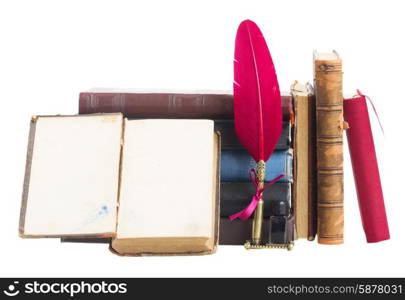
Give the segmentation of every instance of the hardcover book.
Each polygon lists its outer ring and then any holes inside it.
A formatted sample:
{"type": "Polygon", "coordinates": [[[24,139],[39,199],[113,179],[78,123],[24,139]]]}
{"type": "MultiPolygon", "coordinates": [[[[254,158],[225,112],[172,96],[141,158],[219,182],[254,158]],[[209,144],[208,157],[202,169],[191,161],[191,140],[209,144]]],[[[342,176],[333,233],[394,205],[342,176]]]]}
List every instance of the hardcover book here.
{"type": "MultiPolygon", "coordinates": [[[[256,167],[256,163],[250,155],[245,149],[240,149],[236,150],[223,150],[221,153],[221,181],[240,182],[250,182],[249,173],[249,169],[256,167]]],[[[265,182],[269,182],[283,173],[285,175],[277,182],[292,182],[293,177],[292,170],[292,160],[293,154],[290,148],[286,150],[280,150],[274,152],[266,163],[265,182]]]]}
{"type": "Polygon", "coordinates": [[[316,190],[316,161],[315,118],[315,100],[312,87],[308,84],[301,84],[296,81],[291,87],[291,91],[293,99],[295,120],[294,129],[294,178],[295,178],[293,191],[294,197],[294,213],[296,225],[297,238],[304,238],[310,240],[314,240],[316,233],[316,217],[317,213],[316,190]]]}
{"type": "Polygon", "coordinates": [[[39,116],[32,119],[29,142],[19,230],[21,237],[102,238],[112,238],[111,251],[123,255],[167,255],[207,254],[215,252],[218,240],[219,196],[219,137],[214,132],[213,120],[124,120],[121,114],[97,114],[82,116],[39,116]]]}
{"type": "MultiPolygon", "coordinates": [[[[234,120],[215,120],[214,126],[216,131],[219,131],[221,135],[221,147],[223,150],[240,149],[244,149],[237,137],[235,130],[235,125],[234,120]]],[[[275,150],[283,150],[291,148],[291,127],[290,122],[287,120],[283,122],[282,131],[281,135],[275,147],[275,150]]]]}
{"type": "MultiPolygon", "coordinates": [[[[220,197],[221,201],[220,208],[221,217],[227,217],[245,208],[250,202],[252,195],[255,191],[255,186],[250,182],[221,182],[220,197]]],[[[270,201],[281,202],[291,202],[291,183],[276,182],[265,189],[263,193],[264,207],[264,211],[263,213],[264,217],[271,217],[270,201]]]]}
{"type": "Polygon", "coordinates": [[[354,177],[363,228],[368,243],[378,242],[390,239],[389,226],[385,206],[384,199],[377,158],[367,105],[366,96],[361,94],[358,90],[359,95],[344,100],[344,117],[350,126],[346,131],[348,144],[354,177]]]}
{"type": "MultiPolygon", "coordinates": [[[[79,100],[79,114],[106,113],[121,112],[126,118],[196,118],[219,119],[233,119],[234,115],[233,100],[233,94],[228,91],[152,91],[135,90],[103,89],[98,88],[85,92],[80,93],[79,100]]],[[[291,95],[282,96],[283,118],[289,120],[292,110],[291,95]]]]}
{"type": "Polygon", "coordinates": [[[318,53],[314,52],[314,80],[316,100],[317,144],[318,212],[318,243],[323,244],[343,244],[343,238],[344,226],[343,193],[343,139],[342,135],[344,130],[343,115],[342,72],[342,63],[340,58],[336,52],[330,53],[318,53]]]}
{"type": "MultiPolygon", "coordinates": [[[[228,217],[221,217],[220,220],[219,241],[219,245],[244,245],[246,241],[251,238],[252,222],[252,218],[245,221],[239,219],[231,221],[228,217]]],[[[69,237],[61,238],[61,242],[74,243],[110,243],[111,238],[91,238],[69,237]]],[[[286,228],[286,232],[282,232],[285,234],[288,241],[292,241],[294,238],[294,217],[292,216],[288,218],[288,222],[286,228]]],[[[263,219],[263,236],[268,239],[270,232],[270,221],[267,217],[263,219]]]]}
{"type": "MultiPolygon", "coordinates": [[[[239,219],[231,221],[229,218],[221,217],[220,222],[220,228],[219,245],[244,245],[246,241],[251,238],[252,230],[252,218],[245,221],[239,219]]],[[[277,233],[284,235],[284,239],[288,241],[294,241],[294,218],[295,217],[291,216],[287,219],[287,223],[284,231],[277,233]]],[[[275,232],[271,233],[270,228],[270,218],[263,218],[263,236],[267,241],[272,233],[273,237],[275,232]]]]}

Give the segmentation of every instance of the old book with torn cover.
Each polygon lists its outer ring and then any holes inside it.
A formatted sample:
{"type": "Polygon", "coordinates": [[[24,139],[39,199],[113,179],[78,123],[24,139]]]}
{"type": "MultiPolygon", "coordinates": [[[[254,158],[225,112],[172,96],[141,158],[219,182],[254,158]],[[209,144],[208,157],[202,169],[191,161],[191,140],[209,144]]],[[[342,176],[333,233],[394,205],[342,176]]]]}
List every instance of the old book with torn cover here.
{"type": "Polygon", "coordinates": [[[117,254],[126,255],[180,255],[207,254],[215,252],[218,243],[219,195],[218,154],[220,145],[218,135],[214,133],[213,120],[124,120],[121,114],[96,114],[81,116],[43,116],[33,117],[31,124],[19,230],[21,237],[112,238],[110,249],[117,254]]]}

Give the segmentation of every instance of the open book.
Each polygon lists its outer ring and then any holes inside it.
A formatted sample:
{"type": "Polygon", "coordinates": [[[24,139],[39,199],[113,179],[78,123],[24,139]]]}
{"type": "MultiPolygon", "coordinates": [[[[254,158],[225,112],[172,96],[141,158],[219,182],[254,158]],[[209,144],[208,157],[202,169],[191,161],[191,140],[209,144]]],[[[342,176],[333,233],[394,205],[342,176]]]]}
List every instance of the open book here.
{"type": "Polygon", "coordinates": [[[160,254],[206,254],[215,252],[218,241],[218,200],[219,178],[218,174],[219,148],[219,137],[214,133],[213,120],[124,120],[121,114],[95,114],[76,116],[43,116],[33,117],[31,125],[19,229],[21,237],[92,237],[112,237],[111,248],[115,253],[135,255],[160,254]]]}

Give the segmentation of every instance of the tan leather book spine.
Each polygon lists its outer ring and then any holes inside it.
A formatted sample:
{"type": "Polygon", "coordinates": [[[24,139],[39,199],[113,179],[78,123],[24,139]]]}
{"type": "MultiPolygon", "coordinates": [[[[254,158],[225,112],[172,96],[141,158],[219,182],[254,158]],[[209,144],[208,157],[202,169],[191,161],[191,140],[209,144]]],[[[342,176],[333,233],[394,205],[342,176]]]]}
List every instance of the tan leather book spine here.
{"type": "Polygon", "coordinates": [[[317,189],[318,193],[318,244],[343,244],[344,222],[343,195],[343,139],[342,135],[344,126],[343,119],[342,71],[342,63],[340,58],[336,52],[330,53],[318,53],[314,52],[314,80],[316,100],[317,140],[317,169],[318,185],[317,189]]]}

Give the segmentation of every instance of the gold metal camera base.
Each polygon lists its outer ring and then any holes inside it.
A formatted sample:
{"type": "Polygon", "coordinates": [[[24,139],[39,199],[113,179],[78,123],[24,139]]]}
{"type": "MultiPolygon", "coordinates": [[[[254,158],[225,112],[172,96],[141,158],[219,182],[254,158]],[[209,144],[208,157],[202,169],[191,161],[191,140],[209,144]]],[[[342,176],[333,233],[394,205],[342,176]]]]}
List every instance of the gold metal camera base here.
{"type": "Polygon", "coordinates": [[[286,244],[273,244],[269,243],[265,244],[252,244],[251,241],[246,241],[244,245],[244,246],[247,250],[252,249],[285,249],[289,251],[293,250],[294,244],[295,243],[291,242],[286,244]]]}

